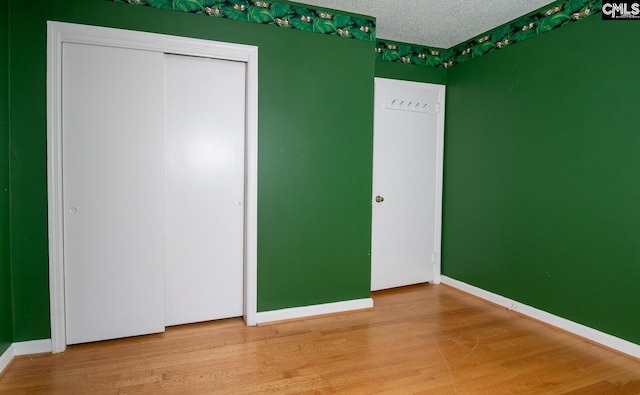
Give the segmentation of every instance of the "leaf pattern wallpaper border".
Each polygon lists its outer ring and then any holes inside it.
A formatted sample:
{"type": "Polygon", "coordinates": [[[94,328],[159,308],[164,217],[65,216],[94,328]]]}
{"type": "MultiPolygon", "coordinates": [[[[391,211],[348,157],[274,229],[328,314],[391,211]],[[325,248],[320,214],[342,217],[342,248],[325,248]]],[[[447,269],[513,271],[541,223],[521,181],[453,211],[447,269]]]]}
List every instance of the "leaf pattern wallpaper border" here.
{"type": "Polygon", "coordinates": [[[115,2],[183,12],[202,15],[217,18],[222,18],[278,26],[282,28],[287,28],[367,41],[375,41],[375,19],[369,19],[333,12],[281,3],[262,1],[234,0],[108,0],[115,2]]]}
{"type": "Polygon", "coordinates": [[[559,1],[534,13],[515,20],[448,49],[423,46],[381,39],[376,39],[376,20],[306,7],[274,2],[239,0],[107,0],[119,3],[185,12],[213,17],[244,21],[324,34],[375,42],[375,55],[377,60],[434,67],[442,67],[447,68],[541,34],[601,12],[602,0],[569,0],[559,1]]]}
{"type": "Polygon", "coordinates": [[[445,50],[383,40],[376,40],[376,58],[385,61],[406,63],[447,68],[474,58],[525,40],[560,27],[570,22],[578,21],[601,11],[602,0],[566,0],[555,3],[532,14],[515,20],[507,24],[484,33],[477,37],[445,50]]]}

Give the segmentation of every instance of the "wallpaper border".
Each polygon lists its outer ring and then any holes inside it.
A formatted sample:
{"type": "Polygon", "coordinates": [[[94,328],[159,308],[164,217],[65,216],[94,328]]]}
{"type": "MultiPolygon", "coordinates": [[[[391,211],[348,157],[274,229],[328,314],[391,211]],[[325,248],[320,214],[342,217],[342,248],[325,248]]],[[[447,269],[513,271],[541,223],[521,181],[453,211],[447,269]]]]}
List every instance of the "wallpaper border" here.
{"type": "Polygon", "coordinates": [[[210,17],[249,22],[323,34],[374,42],[376,35],[376,23],[374,18],[361,17],[319,8],[302,7],[297,5],[264,1],[232,0],[107,0],[119,3],[177,11],[210,17]]]}
{"type": "Polygon", "coordinates": [[[348,38],[371,42],[375,42],[375,56],[377,60],[440,68],[448,68],[472,59],[517,43],[601,12],[602,0],[564,0],[558,1],[522,17],[447,49],[412,44],[376,38],[376,19],[306,6],[273,2],[241,0],[107,0],[114,2],[183,12],[218,18],[237,20],[348,38]]]}
{"type": "Polygon", "coordinates": [[[442,49],[377,39],[376,44],[376,59],[386,61],[402,63],[409,63],[434,67],[449,67],[503,48],[558,28],[568,23],[578,21],[590,16],[601,12],[602,0],[565,0],[553,3],[534,12],[503,25],[457,45],[449,49],[442,49]]]}

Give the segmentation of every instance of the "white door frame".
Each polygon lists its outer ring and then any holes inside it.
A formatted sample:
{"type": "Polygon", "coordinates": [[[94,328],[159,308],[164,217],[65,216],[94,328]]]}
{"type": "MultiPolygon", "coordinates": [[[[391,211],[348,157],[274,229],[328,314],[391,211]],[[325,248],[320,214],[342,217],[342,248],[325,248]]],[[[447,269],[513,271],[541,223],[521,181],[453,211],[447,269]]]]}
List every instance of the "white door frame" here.
{"type": "Polygon", "coordinates": [[[141,32],[48,21],[47,54],[47,167],[50,298],[52,352],[63,352],[66,348],[66,334],[64,294],[64,266],[62,172],[62,43],[72,43],[108,46],[244,62],[247,66],[246,96],[245,151],[245,184],[244,301],[244,318],[247,325],[256,325],[257,307],[257,211],[258,99],[258,47],[252,46],[141,32]]]}
{"type": "MultiPolygon", "coordinates": [[[[444,142],[445,98],[446,89],[445,85],[381,78],[375,77],[375,84],[418,89],[425,89],[438,92],[437,117],[436,144],[436,166],[435,189],[435,208],[434,223],[435,227],[434,236],[433,275],[432,284],[441,284],[441,250],[442,228],[442,206],[443,172],[444,142]]],[[[372,197],[377,193],[374,190],[372,197]]],[[[373,199],[371,204],[376,204],[373,199]]]]}

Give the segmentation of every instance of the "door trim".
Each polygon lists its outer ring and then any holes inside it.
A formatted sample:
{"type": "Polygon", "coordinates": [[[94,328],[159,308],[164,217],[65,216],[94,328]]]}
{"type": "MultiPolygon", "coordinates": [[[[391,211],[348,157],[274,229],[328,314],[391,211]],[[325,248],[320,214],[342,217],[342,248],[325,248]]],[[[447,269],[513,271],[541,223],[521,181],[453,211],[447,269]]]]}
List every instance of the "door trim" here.
{"type": "Polygon", "coordinates": [[[70,43],[107,46],[245,62],[247,66],[245,131],[245,183],[244,266],[244,317],[246,325],[257,325],[257,196],[258,116],[258,48],[254,46],[235,44],[158,34],[48,21],[47,28],[47,174],[50,305],[52,352],[63,352],[66,348],[66,333],[64,296],[64,268],[62,172],[62,43],[70,43]]]}
{"type": "MultiPolygon", "coordinates": [[[[434,223],[435,227],[434,236],[433,277],[432,284],[441,284],[441,250],[442,228],[442,201],[443,179],[444,139],[445,107],[445,97],[446,89],[445,85],[381,78],[375,77],[375,85],[381,85],[432,90],[438,93],[436,137],[436,167],[435,190],[435,208],[434,223]]],[[[371,196],[375,196],[375,190],[371,196]]],[[[371,204],[376,204],[373,200],[371,204]]]]}

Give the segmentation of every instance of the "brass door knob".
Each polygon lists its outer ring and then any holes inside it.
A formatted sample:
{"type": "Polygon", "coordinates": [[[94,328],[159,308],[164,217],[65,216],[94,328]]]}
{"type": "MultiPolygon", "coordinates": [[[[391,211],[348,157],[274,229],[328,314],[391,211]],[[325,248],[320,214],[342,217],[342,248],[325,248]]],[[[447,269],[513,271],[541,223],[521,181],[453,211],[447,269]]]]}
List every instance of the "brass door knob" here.
{"type": "Polygon", "coordinates": [[[383,197],[378,195],[377,197],[376,195],[375,201],[379,203],[383,202],[384,200],[384,198],[383,197]]]}

